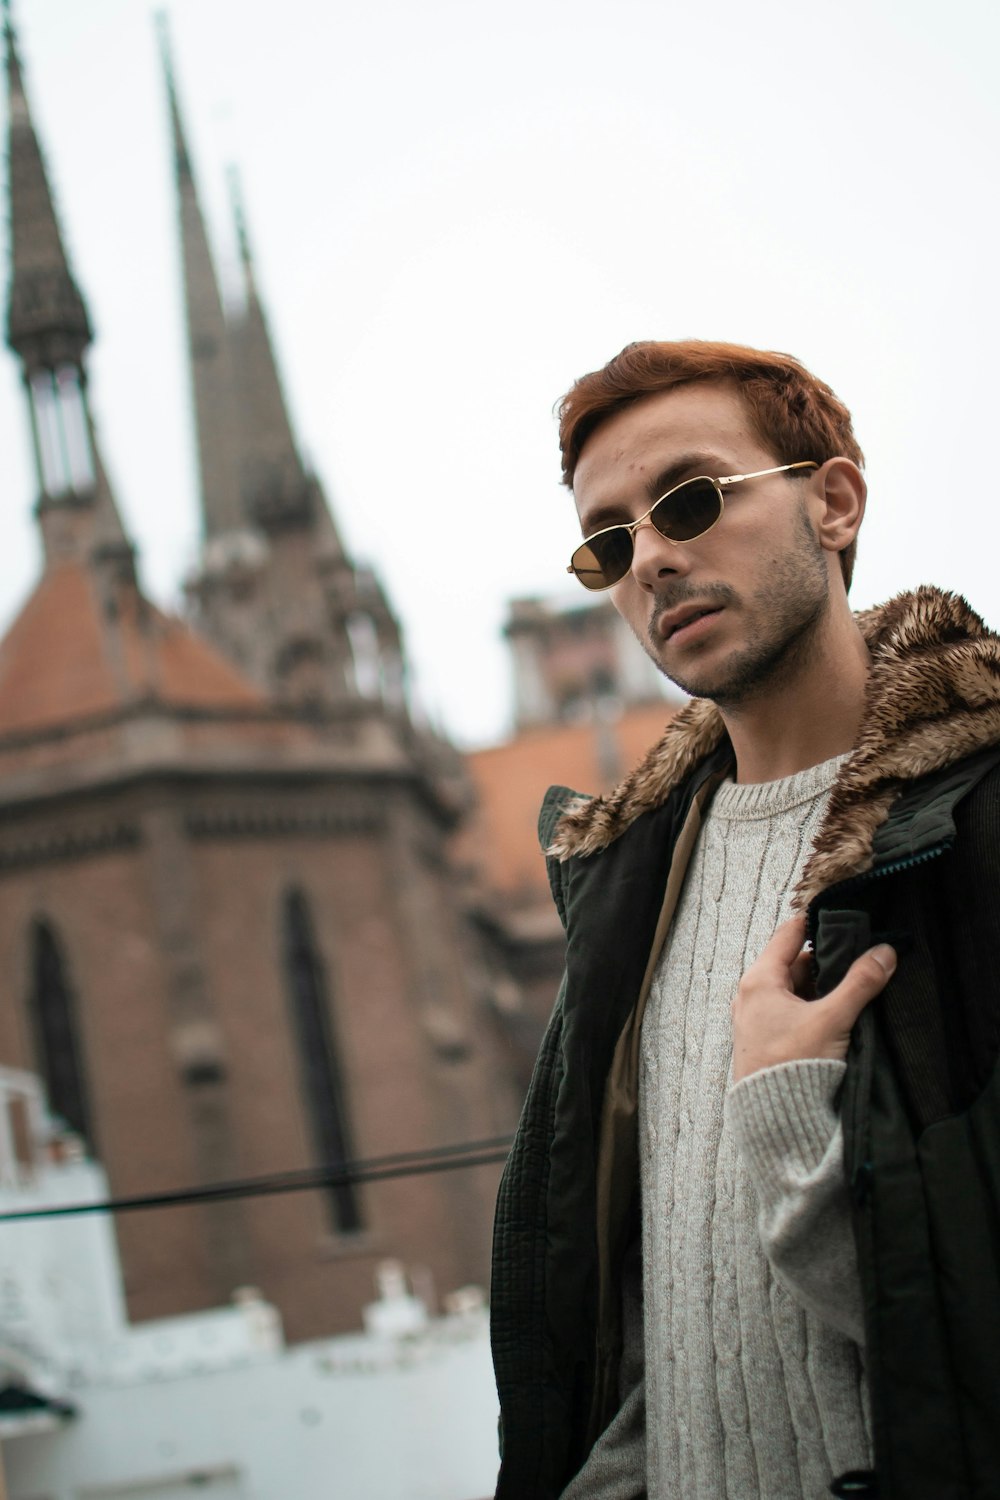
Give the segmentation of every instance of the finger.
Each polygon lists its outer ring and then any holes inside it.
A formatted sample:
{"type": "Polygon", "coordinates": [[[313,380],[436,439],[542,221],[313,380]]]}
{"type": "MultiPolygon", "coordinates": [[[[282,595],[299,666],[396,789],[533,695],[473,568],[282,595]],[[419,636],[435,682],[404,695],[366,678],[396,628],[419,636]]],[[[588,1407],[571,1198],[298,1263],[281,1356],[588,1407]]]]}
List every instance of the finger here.
{"type": "Polygon", "coordinates": [[[839,1012],[845,1026],[850,1027],[867,1004],[884,989],[896,968],[897,956],[894,949],[886,944],[881,944],[867,951],[853,963],[840,983],[827,995],[822,1003],[839,1012]]]}
{"type": "Polygon", "coordinates": [[[802,952],[805,935],[805,917],[797,914],[780,925],[761,953],[758,961],[768,966],[780,966],[783,971],[789,970],[802,952]]]}

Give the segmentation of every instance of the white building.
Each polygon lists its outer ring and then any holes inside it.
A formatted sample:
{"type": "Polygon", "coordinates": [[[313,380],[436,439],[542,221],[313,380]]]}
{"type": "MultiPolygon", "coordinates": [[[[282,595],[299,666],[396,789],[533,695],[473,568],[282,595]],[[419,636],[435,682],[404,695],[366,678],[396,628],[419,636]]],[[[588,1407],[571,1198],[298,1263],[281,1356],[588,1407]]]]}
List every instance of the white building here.
{"type": "MultiPolygon", "coordinates": [[[[112,1220],[102,1212],[72,1217],[0,1222],[0,1449],[10,1500],[225,1500],[481,1500],[492,1492],[496,1469],[496,1405],[483,1300],[474,1290],[454,1300],[447,1316],[430,1320],[421,1301],[407,1293],[402,1268],[387,1263],[363,1333],[285,1348],[277,1313],[252,1289],[236,1290],[231,1307],[137,1326],[127,1325],[112,1220]]],[[[103,1173],[54,1131],[35,1077],[0,1068],[0,1213],[103,1201],[108,1193],[103,1173]]]]}

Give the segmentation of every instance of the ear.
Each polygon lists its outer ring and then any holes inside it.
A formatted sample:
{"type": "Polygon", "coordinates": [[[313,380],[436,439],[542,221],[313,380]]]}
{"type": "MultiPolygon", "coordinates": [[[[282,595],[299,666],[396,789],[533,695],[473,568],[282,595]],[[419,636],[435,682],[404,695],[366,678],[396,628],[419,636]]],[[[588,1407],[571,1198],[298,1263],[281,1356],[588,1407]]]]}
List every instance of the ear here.
{"type": "Polygon", "coordinates": [[[818,525],[818,538],[824,549],[834,553],[842,552],[856,537],[864,516],[867,491],[866,481],[858,466],[849,459],[837,457],[826,461],[812,477],[811,491],[819,502],[818,525]]]}

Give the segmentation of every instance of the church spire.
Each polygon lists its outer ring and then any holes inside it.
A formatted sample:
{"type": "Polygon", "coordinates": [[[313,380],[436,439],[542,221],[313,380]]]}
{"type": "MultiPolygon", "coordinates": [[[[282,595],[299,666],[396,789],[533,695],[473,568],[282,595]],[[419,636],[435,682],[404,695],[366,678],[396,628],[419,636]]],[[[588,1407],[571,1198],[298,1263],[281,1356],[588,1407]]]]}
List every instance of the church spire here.
{"type": "Polygon", "coordinates": [[[12,265],[8,306],[7,335],[10,346],[18,353],[28,375],[39,369],[80,362],[93,337],[83,298],[69,268],[40,149],[25,94],[21,64],[8,0],[3,1],[3,24],[8,80],[8,146],[12,265]]]}
{"type": "Polygon", "coordinates": [[[170,112],[179,207],[186,319],[196,423],[203,524],[206,542],[245,531],[247,524],[240,497],[235,425],[232,362],[222,302],[197,193],[177,95],[165,15],[158,16],[158,24],[170,112]]]}
{"type": "Polygon", "coordinates": [[[66,556],[109,555],[131,560],[132,550],[124,532],[97,448],[88,396],[85,357],[93,336],[87,308],[69,265],[40,148],[27,101],[9,0],[3,0],[2,14],[8,85],[8,172],[11,237],[11,271],[7,311],[6,341],[20,358],[27,396],[39,490],[38,508],[47,561],[66,556]]]}
{"type": "Polygon", "coordinates": [[[236,170],[230,168],[229,181],[244,280],[245,312],[231,323],[230,332],[237,403],[242,492],[246,514],[266,532],[289,526],[308,526],[315,519],[316,495],[297,449],[265,315],[260,299],[236,170]]]}
{"type": "Polygon", "coordinates": [[[258,288],[246,222],[235,181],[230,177],[246,294],[241,314],[226,319],[211,262],[165,38],[163,44],[180,197],[188,319],[202,466],[206,531],[201,567],[186,586],[198,627],[261,686],[279,700],[331,707],[368,696],[382,701],[395,712],[405,711],[405,674],[399,630],[376,579],[348,557],[318,479],[305,464],[297,447],[258,288]]]}

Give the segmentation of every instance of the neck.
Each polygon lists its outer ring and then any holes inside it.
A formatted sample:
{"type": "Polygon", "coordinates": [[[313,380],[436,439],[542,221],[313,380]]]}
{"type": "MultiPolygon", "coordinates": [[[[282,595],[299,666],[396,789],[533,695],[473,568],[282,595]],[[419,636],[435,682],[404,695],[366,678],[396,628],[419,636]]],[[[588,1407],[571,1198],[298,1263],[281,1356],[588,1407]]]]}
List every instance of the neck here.
{"type": "Polygon", "coordinates": [[[794,673],[754,696],[752,702],[719,707],[736,755],[737,783],[769,782],[791,775],[853,749],[861,722],[871,657],[846,602],[843,609],[830,616],[808,654],[794,673]]]}

